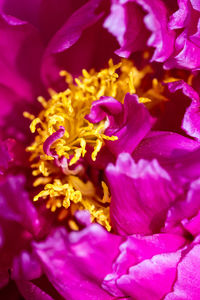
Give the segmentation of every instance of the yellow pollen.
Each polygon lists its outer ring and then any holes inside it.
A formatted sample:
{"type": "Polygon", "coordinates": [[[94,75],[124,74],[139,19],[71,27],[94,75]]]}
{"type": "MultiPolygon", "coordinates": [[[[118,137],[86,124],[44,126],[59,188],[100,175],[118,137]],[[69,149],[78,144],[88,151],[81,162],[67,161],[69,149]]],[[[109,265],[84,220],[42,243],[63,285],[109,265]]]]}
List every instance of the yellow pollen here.
{"type": "MultiPolygon", "coordinates": [[[[93,102],[104,96],[110,96],[123,103],[126,93],[132,94],[137,93],[139,98],[139,102],[146,103],[156,100],[165,100],[165,96],[162,96],[163,88],[156,79],[152,79],[152,88],[143,91],[142,82],[146,76],[151,76],[152,70],[150,66],[146,66],[143,70],[138,70],[131,61],[125,60],[115,65],[112,60],[109,60],[108,67],[99,72],[83,70],[82,75],[75,79],[66,71],[61,71],[59,75],[64,76],[68,88],[64,91],[58,93],[49,88],[50,99],[48,101],[42,97],[38,97],[38,100],[41,104],[43,108],[36,118],[28,112],[24,112],[24,116],[32,121],[30,125],[31,132],[35,134],[35,141],[26,149],[31,153],[30,159],[33,170],[32,174],[37,177],[34,183],[34,187],[43,186],[40,192],[34,197],[34,201],[41,199],[46,200],[46,207],[53,211],[60,209],[58,219],[62,219],[68,216],[72,216],[77,209],[86,209],[90,211],[92,221],[95,221],[106,227],[107,230],[111,230],[109,211],[110,196],[108,188],[105,182],[102,182],[102,192],[100,196],[91,180],[86,181],[82,176],[84,172],[84,168],[81,164],[81,160],[86,155],[88,148],[92,149],[91,157],[94,162],[105,143],[105,140],[114,141],[118,139],[116,136],[109,136],[105,134],[107,123],[106,119],[96,124],[89,122],[85,117],[90,111],[93,102]],[[49,145],[48,152],[44,153],[43,147],[48,138],[57,133],[62,128],[64,133],[58,136],[60,137],[51,141],[49,145]],[[58,165],[62,159],[62,164],[58,165]]],[[[71,220],[70,227],[76,229],[76,225],[71,220]]]]}

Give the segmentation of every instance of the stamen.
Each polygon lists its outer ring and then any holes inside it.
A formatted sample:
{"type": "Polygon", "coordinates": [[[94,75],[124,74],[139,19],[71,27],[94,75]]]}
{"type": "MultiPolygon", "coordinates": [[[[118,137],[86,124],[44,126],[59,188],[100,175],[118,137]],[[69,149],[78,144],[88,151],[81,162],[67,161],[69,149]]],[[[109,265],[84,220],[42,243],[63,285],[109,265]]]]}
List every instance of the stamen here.
{"type": "MultiPolygon", "coordinates": [[[[123,60],[118,64],[114,65],[112,60],[109,59],[108,68],[104,69],[99,72],[83,70],[80,77],[73,79],[72,75],[65,71],[61,71],[59,75],[64,76],[68,87],[65,91],[58,93],[51,89],[48,90],[51,98],[47,101],[42,97],[37,97],[43,108],[43,109],[36,118],[29,113],[24,112],[24,116],[32,121],[30,125],[31,132],[36,134],[34,142],[27,149],[31,154],[30,159],[33,170],[32,174],[37,177],[33,185],[36,187],[40,185],[44,186],[40,193],[34,197],[34,201],[41,199],[46,200],[46,206],[53,211],[60,208],[59,220],[72,215],[78,209],[86,209],[90,212],[92,221],[96,221],[111,230],[109,214],[109,209],[110,197],[108,188],[105,182],[102,182],[102,197],[96,192],[98,191],[90,179],[86,181],[83,175],[85,168],[82,161],[86,154],[88,148],[92,149],[91,157],[94,162],[105,143],[105,140],[114,141],[118,139],[116,136],[109,136],[104,134],[108,124],[106,119],[98,123],[94,124],[88,121],[85,117],[90,111],[93,101],[97,100],[102,96],[110,96],[123,103],[126,94],[129,93],[133,94],[137,92],[140,102],[146,103],[156,99],[166,100],[162,93],[164,88],[154,79],[152,83],[152,88],[145,92],[142,87],[142,82],[145,77],[153,72],[151,67],[147,66],[143,69],[139,71],[130,60],[123,60]]],[[[77,227],[71,222],[70,227],[77,227]]]]}

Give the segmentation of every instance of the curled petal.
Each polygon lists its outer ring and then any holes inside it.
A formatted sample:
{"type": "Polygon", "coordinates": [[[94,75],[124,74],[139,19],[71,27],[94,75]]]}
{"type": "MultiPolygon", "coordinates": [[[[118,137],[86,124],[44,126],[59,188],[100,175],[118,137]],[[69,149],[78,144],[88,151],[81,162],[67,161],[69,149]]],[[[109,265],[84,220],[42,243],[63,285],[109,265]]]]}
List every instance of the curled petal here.
{"type": "Polygon", "coordinates": [[[55,132],[50,136],[46,139],[43,145],[43,149],[45,153],[46,154],[55,158],[59,157],[58,156],[57,154],[53,152],[50,148],[53,143],[58,139],[62,137],[63,137],[63,136],[65,132],[65,128],[62,126],[60,126],[60,129],[55,132]]]}
{"type": "Polygon", "coordinates": [[[124,105],[121,104],[113,98],[109,97],[104,97],[97,101],[92,105],[91,112],[87,117],[90,121],[94,123],[98,120],[102,120],[103,118],[107,117],[108,123],[105,133],[110,136],[113,135],[118,137],[118,140],[110,142],[111,141],[106,141],[106,144],[111,152],[115,154],[119,154],[123,151],[128,151],[126,152],[132,153],[133,151],[139,143],[149,131],[152,125],[153,121],[148,111],[143,104],[138,103],[137,95],[126,94],[124,101],[124,105]]]}
{"type": "MultiPolygon", "coordinates": [[[[114,124],[111,122],[115,121],[116,116],[119,117],[122,112],[123,108],[123,106],[120,102],[115,99],[111,97],[104,97],[106,96],[102,97],[98,100],[93,102],[92,105],[90,112],[85,118],[91,122],[93,123],[97,123],[108,117],[110,127],[118,126],[114,123],[114,124]],[[114,116],[114,121],[113,119],[114,116]]],[[[116,120],[119,121],[121,120],[116,120]]]]}

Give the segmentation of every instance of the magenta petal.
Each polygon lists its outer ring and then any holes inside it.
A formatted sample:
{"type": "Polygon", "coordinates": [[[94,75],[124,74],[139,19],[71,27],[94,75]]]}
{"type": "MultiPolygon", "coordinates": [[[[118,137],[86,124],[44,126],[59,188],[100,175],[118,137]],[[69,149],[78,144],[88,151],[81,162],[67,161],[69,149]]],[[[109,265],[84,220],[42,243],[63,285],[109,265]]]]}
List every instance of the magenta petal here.
{"type": "Polygon", "coordinates": [[[20,292],[23,296],[25,300],[55,300],[43,290],[40,289],[37,285],[32,282],[23,280],[17,280],[16,283],[18,288],[20,292]]]}
{"type": "Polygon", "coordinates": [[[76,211],[75,214],[76,220],[83,226],[89,226],[91,224],[91,220],[89,211],[83,210],[78,210],[80,211],[76,211]]]}
{"type": "Polygon", "coordinates": [[[71,0],[66,1],[64,0],[37,0],[33,1],[19,0],[18,1],[12,0],[1,0],[0,5],[1,10],[6,16],[10,18],[11,16],[20,22],[27,22],[33,25],[39,30],[41,35],[45,42],[49,40],[53,35],[62,25],[66,20],[73,12],[75,10],[83,4],[85,0],[78,0],[75,2],[71,0]],[[53,18],[54,22],[51,22],[53,18]]]}
{"type": "Polygon", "coordinates": [[[143,104],[138,103],[138,99],[136,95],[126,94],[124,101],[123,121],[119,128],[109,130],[109,126],[105,133],[109,132],[107,133],[118,136],[118,140],[113,142],[108,141],[107,144],[112,153],[118,154],[124,151],[132,153],[133,151],[139,143],[150,130],[153,122],[151,117],[148,111],[143,104]]]}
{"type": "Polygon", "coordinates": [[[27,2],[26,0],[18,0],[17,2],[14,0],[1,0],[0,5],[0,11],[7,15],[6,16],[10,18],[11,16],[17,20],[15,21],[22,22],[28,22],[33,24],[37,24],[38,15],[39,7],[42,1],[42,0],[31,1],[27,2]]]}
{"type": "Polygon", "coordinates": [[[0,124],[1,130],[0,135],[7,137],[7,136],[15,138],[22,141],[27,140],[28,133],[24,131],[24,126],[26,122],[23,116],[23,111],[27,110],[30,105],[35,102],[36,104],[36,98],[41,92],[41,85],[39,72],[41,56],[42,56],[43,48],[39,34],[30,24],[21,24],[16,26],[12,24],[6,19],[1,16],[0,19],[0,33],[1,37],[0,44],[0,67],[1,71],[0,76],[0,103],[1,107],[0,114],[0,124]]]}
{"type": "Polygon", "coordinates": [[[14,140],[8,139],[7,141],[1,142],[0,140],[0,175],[2,175],[4,170],[5,171],[8,167],[10,161],[11,162],[13,159],[13,154],[11,150],[11,149],[14,144],[14,140]]]}
{"type": "Polygon", "coordinates": [[[198,102],[192,101],[191,105],[190,105],[185,114],[184,117],[182,125],[182,127],[189,135],[198,139],[199,142],[200,138],[200,117],[199,100],[198,102]]]}
{"type": "Polygon", "coordinates": [[[170,177],[166,171],[160,167],[156,160],[149,162],[144,160],[140,160],[137,165],[128,153],[123,153],[119,155],[115,166],[110,164],[106,169],[106,173],[112,196],[110,209],[111,219],[113,227],[118,233],[123,234],[143,233],[147,234],[158,231],[162,225],[169,205],[173,202],[176,196],[179,191],[172,182],[170,177]]]}
{"type": "Polygon", "coordinates": [[[197,30],[195,34],[193,34],[190,38],[191,41],[198,46],[200,46],[200,18],[197,25],[197,30]]]}
{"type": "Polygon", "coordinates": [[[180,81],[171,82],[170,81],[167,85],[171,93],[172,92],[176,92],[178,90],[182,90],[183,94],[188,97],[195,101],[199,101],[199,96],[197,92],[190,86],[185,82],[182,80],[178,80],[180,81]]]}
{"type": "Polygon", "coordinates": [[[197,214],[192,218],[188,220],[189,219],[183,219],[181,223],[182,223],[183,227],[191,234],[194,236],[197,236],[200,232],[200,209],[197,214]]]}
{"type": "Polygon", "coordinates": [[[132,234],[136,233],[149,234],[153,232],[158,232],[162,226],[168,209],[170,205],[181,190],[177,188],[166,171],[162,169],[156,160],[149,162],[141,159],[137,164],[134,161],[128,153],[123,153],[119,155],[115,166],[111,164],[107,166],[106,173],[112,197],[110,208],[111,220],[114,230],[121,234],[132,234]]]}
{"type": "Polygon", "coordinates": [[[133,153],[133,158],[137,160],[142,159],[140,158],[151,160],[155,157],[163,166],[170,162],[176,162],[177,158],[183,157],[184,155],[193,151],[199,147],[199,143],[191,139],[178,134],[174,132],[158,131],[151,131],[141,142],[138,146],[133,153]]]}
{"type": "Polygon", "coordinates": [[[199,60],[200,56],[200,23],[199,4],[195,3],[197,1],[181,0],[178,3],[179,9],[170,17],[169,28],[174,30],[181,29],[180,31],[176,31],[177,36],[175,42],[173,55],[168,59],[164,66],[166,68],[176,68],[178,67],[195,70],[199,70],[200,66],[199,60]]]}
{"type": "Polygon", "coordinates": [[[143,50],[146,44],[146,41],[149,35],[148,30],[145,30],[143,22],[144,14],[140,6],[133,2],[134,1],[127,0],[122,3],[114,0],[112,2],[110,15],[107,18],[104,23],[104,27],[112,34],[115,36],[121,47],[115,53],[123,57],[129,57],[131,53],[139,50],[143,50]]]}
{"type": "Polygon", "coordinates": [[[97,123],[108,117],[109,122],[109,126],[111,126],[111,128],[116,127],[120,120],[115,120],[116,118],[120,118],[121,114],[123,110],[123,105],[117,100],[111,97],[104,97],[106,96],[102,97],[98,100],[93,102],[91,108],[90,112],[85,118],[91,122],[93,123],[97,123]]]}
{"type": "Polygon", "coordinates": [[[12,279],[17,280],[32,280],[40,277],[42,273],[41,267],[39,263],[37,258],[31,253],[27,251],[22,251],[17,257],[16,255],[13,261],[12,272],[12,279]]]}
{"type": "Polygon", "coordinates": [[[80,37],[83,31],[87,28],[93,24],[98,21],[101,16],[101,15],[95,13],[95,12],[99,5],[101,1],[102,0],[90,0],[83,6],[76,11],[67,21],[55,35],[50,42],[46,51],[47,54],[52,53],[56,53],[61,52],[67,49],[73,45],[80,37]]]}
{"type": "Polygon", "coordinates": [[[144,21],[146,26],[152,33],[148,41],[148,45],[155,48],[154,54],[152,58],[153,61],[163,62],[172,54],[174,45],[175,33],[168,29],[168,12],[165,6],[164,1],[156,0],[137,0],[137,3],[141,5],[143,9],[149,13],[144,17],[144,21]]]}
{"type": "Polygon", "coordinates": [[[188,191],[186,196],[185,193],[182,200],[182,197],[172,205],[168,212],[165,224],[165,230],[170,232],[171,231],[173,227],[177,226],[182,222],[183,226],[192,234],[197,235],[200,231],[199,224],[200,223],[196,221],[199,220],[198,211],[199,213],[200,207],[200,200],[199,196],[200,192],[200,179],[196,179],[198,180],[192,182],[188,188],[188,191]],[[190,221],[188,220],[193,219],[190,221]]]}
{"type": "Polygon", "coordinates": [[[190,1],[192,5],[195,10],[200,11],[200,4],[198,0],[190,0],[190,1]]]}
{"type": "Polygon", "coordinates": [[[197,149],[186,154],[179,158],[177,157],[176,163],[171,166],[168,170],[173,176],[177,177],[180,181],[185,182],[191,182],[191,180],[195,180],[200,177],[200,148],[197,149]]]}
{"type": "Polygon", "coordinates": [[[62,126],[60,126],[60,129],[55,132],[46,139],[43,145],[43,147],[44,153],[55,158],[59,157],[58,156],[57,154],[53,152],[50,148],[53,143],[57,140],[63,137],[63,136],[65,132],[65,128],[62,126]]]}
{"type": "Polygon", "coordinates": [[[8,176],[4,181],[0,182],[0,217],[7,220],[14,221],[18,222],[28,230],[34,234],[37,234],[40,229],[40,223],[37,212],[35,208],[29,198],[28,193],[24,189],[24,182],[25,180],[23,176],[8,176]]]}
{"type": "MultiPolygon", "coordinates": [[[[4,277],[4,278],[8,277],[8,270],[12,268],[13,258],[24,249],[28,249],[27,248],[34,236],[38,235],[41,226],[36,209],[35,208],[29,198],[28,194],[25,190],[24,185],[24,176],[13,176],[9,175],[0,182],[0,224],[2,228],[1,233],[1,238],[3,242],[3,247],[0,247],[0,260],[1,278],[4,277]]],[[[27,265],[25,262],[25,265],[21,264],[23,270],[25,271],[27,265]]]]}
{"type": "MultiPolygon", "coordinates": [[[[180,52],[175,56],[169,59],[164,65],[165,69],[173,68],[182,68],[195,70],[199,70],[200,68],[200,62],[199,64],[200,56],[200,47],[193,42],[189,40],[187,36],[183,33],[177,38],[175,45],[177,49],[181,48],[180,52]]],[[[194,39],[192,40],[197,40],[197,36],[196,36],[192,38],[194,39]]]]}
{"type": "Polygon", "coordinates": [[[188,11],[189,1],[187,0],[179,0],[178,2],[179,8],[174,14],[170,16],[170,20],[168,24],[169,28],[172,29],[179,29],[184,27],[185,25],[186,19],[188,15],[188,11]]]}
{"type": "Polygon", "coordinates": [[[183,94],[191,99],[191,103],[189,107],[187,109],[185,113],[184,118],[182,123],[182,127],[187,133],[193,137],[197,138],[199,141],[200,137],[200,111],[199,109],[200,101],[198,93],[190,86],[182,80],[174,82],[168,83],[168,87],[171,92],[174,92],[178,90],[182,90],[183,94]]]}
{"type": "MultiPolygon", "coordinates": [[[[1,75],[0,79],[1,85],[1,89],[5,91],[10,89],[10,93],[12,92],[22,99],[20,101],[32,101],[39,91],[39,69],[40,61],[43,49],[39,35],[37,31],[32,27],[28,24],[24,24],[19,26],[13,26],[7,23],[1,17],[0,22],[1,26],[0,27],[1,36],[0,51],[1,59],[0,63],[1,69],[1,75]],[[32,60],[29,60],[31,56],[32,60]]],[[[12,101],[16,101],[16,99],[12,99],[12,101]]]]}
{"type": "Polygon", "coordinates": [[[116,257],[121,239],[120,238],[109,233],[100,226],[96,224],[90,226],[79,232],[73,232],[68,235],[64,229],[58,229],[43,242],[33,244],[36,253],[43,266],[44,271],[49,280],[58,292],[66,299],[80,300],[85,299],[97,300],[102,299],[112,299],[101,287],[101,283],[106,274],[110,272],[112,267],[112,260],[116,257]],[[112,252],[110,250],[112,246],[112,252]]]}
{"type": "Polygon", "coordinates": [[[191,250],[186,253],[180,262],[178,266],[177,275],[176,281],[173,287],[173,291],[165,297],[165,300],[197,300],[199,299],[200,291],[200,272],[199,274],[200,266],[200,259],[199,255],[200,251],[200,245],[195,245],[191,250]]]}
{"type": "Polygon", "coordinates": [[[113,135],[118,137],[118,140],[114,141],[106,141],[106,144],[110,151],[115,154],[118,154],[124,151],[132,153],[135,148],[144,137],[148,133],[151,128],[153,122],[151,117],[148,111],[143,104],[138,103],[138,99],[137,95],[126,94],[123,105],[113,98],[111,97],[102,97],[100,100],[93,102],[90,114],[85,117],[89,120],[94,123],[98,122],[107,116],[108,124],[104,134],[111,136],[113,135]]]}
{"type": "Polygon", "coordinates": [[[117,280],[117,284],[124,294],[131,297],[136,300],[145,299],[151,300],[155,300],[162,299],[167,293],[171,291],[175,279],[177,274],[177,266],[181,258],[181,252],[175,252],[177,253],[172,253],[155,255],[152,259],[148,259],[143,261],[137,265],[130,268],[128,274],[122,276],[117,280]]]}
{"type": "Polygon", "coordinates": [[[126,274],[128,269],[132,266],[136,265],[146,259],[151,259],[155,255],[159,254],[172,252],[177,250],[182,247],[185,243],[185,239],[180,236],[175,235],[171,234],[157,234],[150,236],[143,236],[137,235],[129,236],[125,242],[121,244],[120,249],[120,254],[113,265],[113,273],[109,274],[104,278],[103,287],[105,289],[113,295],[116,296],[122,296],[124,295],[120,290],[117,284],[117,280],[124,274],[126,274]]]}

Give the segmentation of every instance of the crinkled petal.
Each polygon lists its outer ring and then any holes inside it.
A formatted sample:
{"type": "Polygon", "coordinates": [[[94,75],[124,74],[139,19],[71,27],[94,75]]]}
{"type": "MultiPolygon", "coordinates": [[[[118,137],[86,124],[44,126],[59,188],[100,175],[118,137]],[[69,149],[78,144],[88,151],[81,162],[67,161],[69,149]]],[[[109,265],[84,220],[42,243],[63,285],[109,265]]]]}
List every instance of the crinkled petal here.
{"type": "Polygon", "coordinates": [[[121,234],[132,234],[137,233],[148,234],[158,232],[162,226],[168,209],[170,205],[181,190],[175,185],[167,172],[163,169],[160,166],[156,160],[149,162],[144,160],[140,160],[137,165],[128,153],[121,153],[118,158],[115,166],[111,164],[107,167],[106,172],[108,183],[112,194],[110,209],[111,220],[114,230],[121,234]]]}
{"type": "Polygon", "coordinates": [[[170,19],[168,25],[171,30],[175,29],[179,29],[184,27],[186,21],[188,14],[189,7],[188,9],[189,1],[187,0],[178,0],[177,3],[178,1],[179,8],[175,13],[170,16],[170,19]]]}
{"type": "Polygon", "coordinates": [[[155,255],[165,253],[173,252],[185,245],[185,239],[180,236],[171,234],[156,234],[151,236],[143,236],[137,235],[129,236],[125,242],[121,244],[120,249],[120,254],[113,265],[113,273],[109,274],[104,278],[103,287],[105,289],[113,295],[116,296],[122,296],[124,295],[120,290],[117,284],[117,279],[124,274],[126,274],[128,269],[132,266],[136,265],[146,259],[151,259],[155,255]]]}
{"type": "Polygon", "coordinates": [[[178,0],[178,6],[179,6],[178,10],[174,12],[170,18],[168,26],[172,30],[176,33],[176,38],[174,46],[174,51],[170,58],[166,62],[164,65],[165,68],[182,68],[195,70],[199,70],[200,66],[199,62],[200,52],[200,15],[198,10],[198,5],[195,1],[185,0],[178,0]],[[180,29],[180,31],[176,31],[174,30],[180,29]]]}
{"type": "Polygon", "coordinates": [[[162,62],[164,61],[172,54],[173,50],[175,37],[175,33],[168,29],[168,12],[166,7],[164,1],[156,0],[137,0],[137,3],[141,5],[144,10],[148,13],[144,18],[144,22],[146,26],[152,33],[148,41],[148,45],[155,48],[154,54],[151,61],[155,61],[162,62]]]}
{"type": "MultiPolygon", "coordinates": [[[[200,62],[199,64],[200,56],[200,47],[193,42],[189,40],[185,33],[182,33],[176,40],[175,46],[178,50],[178,54],[169,59],[163,66],[167,69],[178,68],[182,68],[195,70],[199,70],[200,68],[200,62]]],[[[196,35],[193,39],[193,40],[197,40],[197,36],[196,35]]]]}
{"type": "Polygon", "coordinates": [[[174,253],[163,254],[155,255],[152,259],[148,259],[143,261],[137,265],[130,268],[128,274],[122,276],[117,280],[117,284],[124,294],[136,300],[145,299],[151,300],[155,300],[162,299],[167,293],[171,291],[174,282],[176,278],[177,272],[177,266],[181,258],[181,252],[176,252],[174,253]]]}
{"type": "Polygon", "coordinates": [[[66,299],[82,300],[83,299],[111,299],[111,296],[101,288],[101,283],[106,274],[110,272],[112,267],[112,262],[118,253],[118,249],[121,238],[113,235],[104,230],[101,226],[94,224],[79,232],[73,232],[68,235],[64,229],[57,229],[52,235],[48,237],[46,241],[38,243],[32,243],[35,251],[43,266],[44,271],[49,280],[58,292],[66,299]],[[112,252],[110,250],[112,246],[112,252]]]}
{"type": "Polygon", "coordinates": [[[199,299],[200,291],[200,272],[199,274],[200,266],[200,259],[199,255],[200,249],[200,245],[195,245],[191,250],[186,253],[180,262],[178,266],[177,272],[177,276],[176,281],[173,288],[173,291],[167,295],[164,299],[167,300],[195,300],[199,299]]]}

